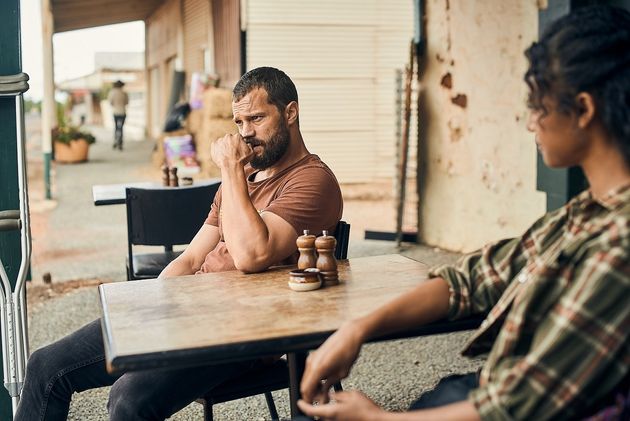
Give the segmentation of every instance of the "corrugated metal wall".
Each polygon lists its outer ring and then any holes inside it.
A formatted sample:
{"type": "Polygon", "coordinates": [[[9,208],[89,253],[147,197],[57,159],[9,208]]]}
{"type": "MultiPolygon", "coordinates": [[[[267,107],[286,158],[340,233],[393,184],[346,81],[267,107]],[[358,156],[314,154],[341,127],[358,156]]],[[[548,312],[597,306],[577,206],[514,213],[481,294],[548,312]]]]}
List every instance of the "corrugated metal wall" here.
{"type": "Polygon", "coordinates": [[[184,35],[184,67],[187,72],[187,82],[190,82],[190,74],[193,72],[200,72],[204,71],[204,50],[208,48],[210,17],[210,0],[184,0],[183,5],[183,19],[184,23],[183,27],[184,35]]]}
{"type": "Polygon", "coordinates": [[[180,0],[168,0],[149,17],[146,21],[146,64],[149,76],[149,93],[148,128],[150,136],[155,137],[160,135],[166,111],[166,103],[171,88],[172,74],[174,67],[174,61],[178,53],[178,33],[181,21],[181,5],[180,0]]]}
{"type": "Polygon", "coordinates": [[[277,67],[287,72],[297,85],[300,98],[302,129],[308,148],[328,162],[341,182],[364,182],[393,177],[395,169],[395,69],[404,67],[408,54],[408,46],[413,34],[413,3],[408,0],[377,1],[347,0],[324,0],[316,2],[297,2],[290,0],[258,0],[246,2],[247,62],[248,69],[264,65],[277,67]]]}
{"type": "Polygon", "coordinates": [[[168,0],[161,6],[146,20],[147,30],[147,62],[146,64],[148,68],[158,65],[177,55],[178,27],[181,19],[180,17],[180,0],[168,0]]]}
{"type": "Polygon", "coordinates": [[[235,0],[212,0],[212,23],[214,35],[214,47],[215,69],[220,78],[220,85],[227,88],[231,89],[241,76],[241,41],[240,18],[240,8],[239,1],[235,0]]]}

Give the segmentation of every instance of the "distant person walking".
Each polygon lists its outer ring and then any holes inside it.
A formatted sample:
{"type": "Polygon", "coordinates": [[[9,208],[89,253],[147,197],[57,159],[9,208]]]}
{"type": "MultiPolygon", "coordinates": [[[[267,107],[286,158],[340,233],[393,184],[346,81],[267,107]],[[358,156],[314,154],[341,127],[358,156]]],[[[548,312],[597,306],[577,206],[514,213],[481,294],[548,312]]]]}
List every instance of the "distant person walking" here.
{"type": "Polygon", "coordinates": [[[123,127],[126,117],[126,107],[128,103],[128,95],[123,89],[124,83],[118,79],[117,81],[113,83],[113,87],[109,93],[108,100],[112,107],[115,127],[113,149],[117,148],[122,151],[123,147],[123,127]]]}

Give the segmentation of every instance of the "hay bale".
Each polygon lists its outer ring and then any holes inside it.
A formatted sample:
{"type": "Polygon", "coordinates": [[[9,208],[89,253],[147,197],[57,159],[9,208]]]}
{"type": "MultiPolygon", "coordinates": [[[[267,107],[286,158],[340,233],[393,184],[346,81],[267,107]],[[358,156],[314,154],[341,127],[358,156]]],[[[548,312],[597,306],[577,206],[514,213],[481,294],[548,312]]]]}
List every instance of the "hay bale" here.
{"type": "Polygon", "coordinates": [[[232,94],[230,90],[221,88],[208,88],[203,95],[203,112],[204,120],[210,118],[232,118],[232,94]]]}
{"type": "Polygon", "coordinates": [[[238,131],[237,126],[233,123],[231,119],[227,119],[212,118],[202,120],[201,128],[197,133],[195,137],[198,157],[210,156],[210,147],[211,143],[229,133],[237,133],[238,131]]]}
{"type": "Polygon", "coordinates": [[[206,177],[216,177],[220,176],[220,171],[211,159],[211,143],[229,133],[238,133],[238,128],[230,118],[204,118],[201,124],[201,128],[196,134],[195,139],[197,154],[197,159],[200,164],[202,175],[206,177]]]}
{"type": "Polygon", "coordinates": [[[197,134],[201,128],[202,123],[203,119],[203,112],[204,111],[200,110],[192,109],[188,115],[185,123],[186,129],[189,133],[193,134],[193,136],[197,134]]]}
{"type": "Polygon", "coordinates": [[[202,160],[198,159],[200,167],[200,178],[219,178],[221,175],[221,171],[214,163],[210,158],[207,158],[202,160]]]}

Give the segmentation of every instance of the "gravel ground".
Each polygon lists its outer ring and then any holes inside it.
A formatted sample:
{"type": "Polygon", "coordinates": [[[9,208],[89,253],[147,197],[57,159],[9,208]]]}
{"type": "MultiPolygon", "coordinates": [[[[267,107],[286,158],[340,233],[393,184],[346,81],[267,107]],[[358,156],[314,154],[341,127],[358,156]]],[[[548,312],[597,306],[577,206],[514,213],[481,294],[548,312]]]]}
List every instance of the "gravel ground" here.
{"type": "MultiPolygon", "coordinates": [[[[54,200],[44,200],[39,179],[31,181],[31,199],[33,238],[33,281],[29,288],[40,293],[29,293],[29,333],[31,350],[37,349],[71,332],[100,315],[100,311],[95,283],[124,280],[124,261],[126,241],[125,214],[124,206],[93,207],[91,199],[91,185],[158,179],[160,173],[149,165],[152,142],[129,142],[122,153],[111,150],[109,133],[96,130],[99,142],[90,149],[90,162],[85,164],[57,166],[54,173],[54,200]],[[54,283],[67,282],[67,288],[46,289],[41,276],[50,272],[54,283]]],[[[401,341],[393,341],[365,346],[349,378],[343,382],[345,389],[360,389],[385,408],[399,410],[406,408],[421,392],[430,388],[444,375],[472,371],[480,366],[481,361],[471,361],[458,356],[470,332],[463,332],[401,341]]],[[[352,224],[349,257],[398,253],[432,264],[451,262],[460,255],[424,246],[406,245],[399,249],[391,242],[362,240],[364,229],[391,231],[394,223],[394,209],[389,186],[344,186],[345,207],[344,218],[352,224]]],[[[215,419],[239,421],[269,419],[263,396],[258,396],[214,406],[215,419]]],[[[105,420],[108,388],[78,393],[72,401],[69,419],[78,421],[105,420]]],[[[194,403],[173,416],[173,420],[202,420],[201,406],[194,403]]],[[[288,391],[273,392],[280,415],[288,418],[288,391]]],[[[36,151],[30,170],[31,174],[38,174],[37,147],[30,144],[29,151],[36,151]]]]}

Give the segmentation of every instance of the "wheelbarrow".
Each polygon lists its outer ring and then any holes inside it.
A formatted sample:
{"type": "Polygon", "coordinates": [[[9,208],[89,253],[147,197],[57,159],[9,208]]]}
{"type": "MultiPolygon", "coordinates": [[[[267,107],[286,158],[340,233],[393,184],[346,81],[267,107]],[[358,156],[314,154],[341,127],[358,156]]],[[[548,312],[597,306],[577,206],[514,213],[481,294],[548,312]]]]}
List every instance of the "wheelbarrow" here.
{"type": "Polygon", "coordinates": [[[31,255],[31,236],[30,232],[27,183],[23,111],[23,94],[28,88],[28,75],[24,73],[11,76],[0,76],[0,96],[5,97],[9,96],[15,98],[16,110],[17,156],[19,210],[0,210],[0,235],[8,231],[20,231],[21,259],[18,274],[13,288],[3,263],[0,258],[0,323],[3,361],[4,385],[11,397],[14,415],[17,408],[25,374],[26,360],[28,356],[28,341],[25,299],[25,283],[31,255]]]}

